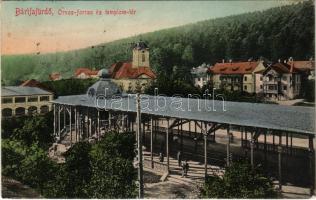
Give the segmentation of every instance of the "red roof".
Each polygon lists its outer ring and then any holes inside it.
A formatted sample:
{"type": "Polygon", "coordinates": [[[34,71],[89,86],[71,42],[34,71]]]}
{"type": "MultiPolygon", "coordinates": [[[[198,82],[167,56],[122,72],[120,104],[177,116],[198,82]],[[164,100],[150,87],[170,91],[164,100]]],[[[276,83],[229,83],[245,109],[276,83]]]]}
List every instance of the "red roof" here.
{"type": "Polygon", "coordinates": [[[211,73],[218,74],[248,74],[252,73],[259,64],[261,62],[253,62],[250,61],[246,62],[237,62],[221,63],[217,63],[210,69],[211,73]]]}
{"type": "Polygon", "coordinates": [[[42,84],[38,81],[34,79],[29,79],[31,80],[27,80],[23,82],[20,86],[36,87],[37,87],[42,84]]]}
{"type": "Polygon", "coordinates": [[[133,79],[137,78],[142,75],[146,75],[152,79],[155,79],[156,77],[155,73],[148,67],[142,67],[132,68],[132,62],[120,62],[113,64],[110,69],[110,73],[112,78],[115,79],[122,79],[126,78],[133,79]]]}
{"type": "Polygon", "coordinates": [[[61,79],[61,74],[56,72],[53,73],[52,72],[49,76],[49,79],[53,81],[61,79]]]}
{"type": "Polygon", "coordinates": [[[83,73],[90,76],[93,75],[97,75],[99,71],[97,70],[91,70],[88,68],[77,68],[75,71],[75,76],[77,76],[83,73]]]}
{"type": "Polygon", "coordinates": [[[44,90],[52,92],[50,90],[45,87],[45,85],[44,85],[40,82],[34,79],[29,79],[31,80],[27,80],[23,82],[20,86],[36,87],[44,90]]]}
{"type": "Polygon", "coordinates": [[[302,71],[309,70],[315,69],[315,62],[313,61],[288,61],[287,64],[288,64],[299,70],[304,70],[302,71]]]}

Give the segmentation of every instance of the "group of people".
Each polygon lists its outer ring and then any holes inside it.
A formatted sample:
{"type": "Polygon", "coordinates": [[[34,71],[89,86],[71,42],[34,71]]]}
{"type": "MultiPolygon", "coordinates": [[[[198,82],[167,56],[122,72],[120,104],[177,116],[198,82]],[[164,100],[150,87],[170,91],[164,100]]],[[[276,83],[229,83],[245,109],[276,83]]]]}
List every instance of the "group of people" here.
{"type": "MultiPolygon", "coordinates": [[[[178,164],[179,168],[180,166],[182,170],[182,177],[188,176],[187,175],[189,169],[189,165],[186,159],[184,161],[183,158],[181,151],[178,151],[177,156],[178,164]]],[[[164,156],[162,152],[160,152],[159,155],[159,160],[160,162],[164,162],[164,156]]]]}

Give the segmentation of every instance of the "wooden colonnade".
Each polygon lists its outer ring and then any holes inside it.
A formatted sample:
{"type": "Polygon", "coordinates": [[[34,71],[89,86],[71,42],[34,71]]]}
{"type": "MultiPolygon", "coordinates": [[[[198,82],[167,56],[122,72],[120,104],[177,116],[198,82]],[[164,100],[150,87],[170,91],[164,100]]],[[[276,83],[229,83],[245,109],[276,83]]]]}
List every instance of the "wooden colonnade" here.
{"type": "MultiPolygon", "coordinates": [[[[98,141],[102,134],[102,129],[105,132],[113,130],[124,132],[128,131],[135,132],[136,117],[136,113],[132,112],[127,112],[106,110],[98,110],[97,108],[77,106],[54,104],[54,132],[57,142],[61,142],[69,129],[70,133],[70,145],[79,141],[92,138],[98,141]],[[76,133],[74,139],[72,132],[76,133]]],[[[163,130],[165,133],[165,149],[166,161],[165,172],[170,173],[170,136],[173,138],[175,130],[177,130],[177,137],[180,137],[180,151],[183,155],[183,137],[184,132],[183,127],[184,124],[189,124],[189,136],[194,132],[194,139],[197,145],[198,134],[199,138],[203,138],[204,144],[204,167],[205,179],[208,175],[208,157],[207,148],[209,140],[215,141],[215,132],[219,129],[227,129],[226,160],[226,166],[230,166],[232,159],[231,145],[233,124],[213,123],[202,121],[167,117],[169,116],[157,116],[142,113],[141,125],[140,127],[143,141],[145,140],[146,128],[147,123],[147,129],[150,129],[150,167],[155,169],[155,166],[160,164],[153,161],[153,141],[156,140],[157,132],[163,130]],[[161,128],[159,123],[162,119],[167,122],[166,128],[161,128]],[[194,125],[194,131],[191,127],[192,121],[194,125]],[[201,129],[199,134],[197,128],[201,129]]],[[[260,135],[264,135],[264,140],[263,149],[266,157],[266,153],[272,149],[274,152],[277,146],[278,160],[278,169],[279,189],[282,190],[282,154],[287,153],[292,154],[292,142],[293,134],[288,132],[284,132],[260,128],[249,127],[243,126],[239,127],[241,134],[242,147],[250,148],[250,163],[254,168],[254,150],[259,148],[258,139],[260,135]],[[272,135],[273,139],[272,147],[267,145],[267,134],[272,135]],[[285,149],[282,145],[282,135],[286,135],[286,144],[285,149]],[[275,135],[279,136],[279,142],[275,145],[275,135]],[[290,148],[288,137],[290,133],[290,148]],[[250,136],[248,141],[249,134],[250,136]]],[[[315,173],[313,136],[309,135],[309,143],[310,171],[311,177],[314,177],[315,173]]],[[[314,191],[315,184],[314,178],[311,182],[311,192],[314,191]]]]}

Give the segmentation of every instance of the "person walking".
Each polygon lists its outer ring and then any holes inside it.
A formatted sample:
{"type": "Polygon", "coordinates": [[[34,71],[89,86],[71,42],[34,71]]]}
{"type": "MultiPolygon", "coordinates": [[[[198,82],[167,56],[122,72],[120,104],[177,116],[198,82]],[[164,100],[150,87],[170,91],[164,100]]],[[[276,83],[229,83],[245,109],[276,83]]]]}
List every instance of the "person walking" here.
{"type": "Polygon", "coordinates": [[[184,165],[184,174],[186,177],[189,169],[189,165],[187,161],[188,160],[185,160],[184,165]]]}
{"type": "Polygon", "coordinates": [[[160,162],[164,162],[164,156],[162,152],[160,152],[159,155],[159,160],[160,162]]]}
{"type": "Polygon", "coordinates": [[[181,167],[182,159],[182,155],[181,151],[178,151],[177,155],[178,165],[180,167],[181,167]]]}
{"type": "Polygon", "coordinates": [[[183,162],[181,163],[182,171],[182,176],[180,177],[184,177],[185,175],[185,163],[183,162]]]}

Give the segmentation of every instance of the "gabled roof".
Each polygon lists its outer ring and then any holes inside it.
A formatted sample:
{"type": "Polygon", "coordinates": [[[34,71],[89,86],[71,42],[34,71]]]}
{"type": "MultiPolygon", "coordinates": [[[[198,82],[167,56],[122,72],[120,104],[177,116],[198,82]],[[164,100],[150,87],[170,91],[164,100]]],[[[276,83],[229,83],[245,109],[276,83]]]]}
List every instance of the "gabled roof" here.
{"type": "Polygon", "coordinates": [[[100,70],[91,70],[88,68],[80,67],[82,68],[77,68],[75,71],[75,76],[77,76],[83,73],[89,76],[93,75],[97,75],[99,71],[100,70]]]}
{"type": "Polygon", "coordinates": [[[115,79],[126,79],[124,78],[131,79],[135,79],[141,76],[142,75],[146,75],[152,79],[155,79],[156,77],[155,73],[148,67],[141,67],[133,68],[132,66],[132,62],[120,62],[113,64],[110,69],[110,73],[112,78],[115,79]]]}
{"type": "Polygon", "coordinates": [[[293,64],[292,66],[286,63],[278,62],[280,63],[275,63],[268,67],[266,69],[263,73],[265,74],[267,72],[272,69],[273,70],[280,74],[296,73],[300,72],[295,68],[294,69],[293,64]]]}
{"type": "Polygon", "coordinates": [[[38,95],[52,95],[52,93],[36,87],[20,86],[3,86],[2,89],[1,96],[21,96],[38,95]]]}
{"type": "Polygon", "coordinates": [[[248,74],[252,73],[259,64],[261,62],[257,61],[257,62],[250,61],[246,62],[238,62],[220,63],[216,63],[210,70],[211,73],[216,74],[248,74]]]}

